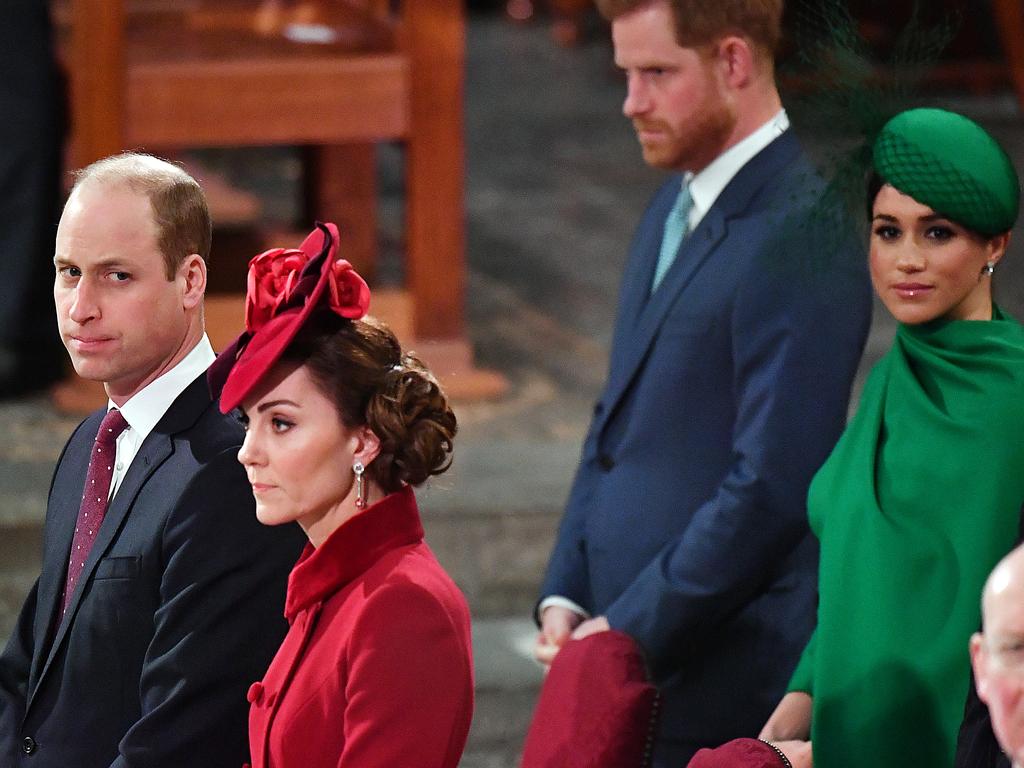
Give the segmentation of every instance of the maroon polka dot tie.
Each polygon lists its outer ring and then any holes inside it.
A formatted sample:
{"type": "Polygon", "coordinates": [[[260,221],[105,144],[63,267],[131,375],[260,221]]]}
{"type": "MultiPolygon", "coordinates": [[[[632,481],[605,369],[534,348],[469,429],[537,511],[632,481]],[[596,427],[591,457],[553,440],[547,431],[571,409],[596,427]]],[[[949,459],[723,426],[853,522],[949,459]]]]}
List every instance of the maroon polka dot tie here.
{"type": "Polygon", "coordinates": [[[70,554],[65,587],[62,602],[62,613],[65,611],[97,535],[108,505],[108,500],[115,462],[117,437],[129,426],[118,409],[114,408],[107,412],[100,425],[90,459],[70,554]]]}

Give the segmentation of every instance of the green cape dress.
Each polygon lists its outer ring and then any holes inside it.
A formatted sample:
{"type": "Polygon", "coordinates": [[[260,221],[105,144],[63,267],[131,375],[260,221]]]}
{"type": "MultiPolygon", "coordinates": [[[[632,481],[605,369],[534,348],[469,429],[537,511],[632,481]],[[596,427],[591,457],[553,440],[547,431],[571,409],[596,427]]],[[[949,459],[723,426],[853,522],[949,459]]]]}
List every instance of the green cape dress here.
{"type": "Polygon", "coordinates": [[[791,680],[790,689],[813,694],[812,736],[815,768],[873,765],[903,768],[951,766],[969,679],[968,639],[980,622],[979,595],[990,568],[1016,543],[1024,492],[1024,327],[995,307],[992,321],[938,321],[918,326],[899,326],[892,349],[872,370],[854,418],[809,487],[809,521],[821,544],[818,624],[791,680]]]}

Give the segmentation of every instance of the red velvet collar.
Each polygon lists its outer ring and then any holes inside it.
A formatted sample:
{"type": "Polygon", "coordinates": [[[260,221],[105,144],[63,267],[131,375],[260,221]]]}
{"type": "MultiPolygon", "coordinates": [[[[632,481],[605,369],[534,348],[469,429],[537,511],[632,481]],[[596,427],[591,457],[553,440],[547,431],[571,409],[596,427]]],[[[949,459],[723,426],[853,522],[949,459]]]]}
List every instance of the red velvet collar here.
{"type": "Polygon", "coordinates": [[[406,487],[399,491],[391,494],[345,522],[327,538],[318,549],[308,544],[290,574],[284,615],[291,622],[298,613],[334,593],[363,573],[388,551],[417,543],[422,540],[424,533],[412,487],[406,487]]]}

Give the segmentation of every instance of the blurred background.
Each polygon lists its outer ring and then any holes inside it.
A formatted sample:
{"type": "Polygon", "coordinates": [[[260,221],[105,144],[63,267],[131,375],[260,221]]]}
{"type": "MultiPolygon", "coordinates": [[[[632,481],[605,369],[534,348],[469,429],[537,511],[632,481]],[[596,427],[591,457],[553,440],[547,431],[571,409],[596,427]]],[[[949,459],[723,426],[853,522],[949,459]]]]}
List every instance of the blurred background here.
{"type": "MultiPolygon", "coordinates": [[[[9,126],[0,129],[3,196],[25,198],[22,211],[0,214],[0,237],[9,274],[0,291],[0,413],[7,436],[0,446],[0,638],[6,638],[39,566],[42,522],[52,466],[80,415],[103,402],[103,392],[74,378],[56,341],[50,293],[53,230],[69,171],[121,149],[140,149],[177,160],[196,176],[209,195],[215,223],[208,323],[216,347],[240,330],[246,261],[265,247],[297,245],[316,217],[340,223],[344,255],[369,277],[375,293],[371,311],[392,323],[405,343],[427,358],[455,399],[460,425],[454,469],[430,483],[422,497],[428,541],[466,594],[474,614],[478,693],[476,715],[464,767],[503,768],[515,765],[542,675],[528,656],[534,633],[530,615],[594,401],[604,379],[618,283],[631,233],[662,175],[643,166],[631,126],[620,114],[624,82],[613,66],[607,26],[584,0],[193,0],[10,0],[0,15],[12,43],[0,45],[0,98],[9,126]]],[[[781,69],[797,131],[827,171],[864,142],[857,114],[841,115],[850,102],[801,54],[847,23],[862,41],[853,66],[867,91],[899,82],[899,99],[962,110],[990,129],[1024,170],[1024,2],[932,0],[917,18],[911,0],[791,0],[781,69]]],[[[1019,232],[995,277],[998,300],[1014,315],[1024,317],[1024,253],[1019,232]]],[[[856,388],[891,339],[894,323],[878,308],[856,388]]]]}

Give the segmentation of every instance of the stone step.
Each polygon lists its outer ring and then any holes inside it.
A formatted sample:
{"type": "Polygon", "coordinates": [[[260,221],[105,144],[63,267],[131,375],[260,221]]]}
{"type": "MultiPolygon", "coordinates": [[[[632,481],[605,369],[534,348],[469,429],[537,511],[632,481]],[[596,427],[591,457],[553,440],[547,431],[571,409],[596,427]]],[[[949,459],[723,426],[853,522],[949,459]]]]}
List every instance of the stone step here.
{"type": "Polygon", "coordinates": [[[0,649],[4,645],[13,630],[26,596],[31,589],[38,575],[38,569],[7,571],[0,573],[0,649]]]}
{"type": "Polygon", "coordinates": [[[17,523],[0,525],[0,586],[0,642],[5,642],[13,628],[25,598],[39,574],[42,539],[42,525],[37,521],[22,521],[17,523]]]}
{"type": "Polygon", "coordinates": [[[473,635],[476,681],[476,697],[474,717],[466,752],[459,768],[516,768],[543,677],[541,669],[530,657],[536,629],[532,621],[520,618],[475,619],[473,627],[473,635]]]}
{"type": "Polygon", "coordinates": [[[525,440],[473,441],[460,452],[451,470],[430,482],[418,493],[428,542],[465,594],[475,617],[529,616],[533,610],[578,457],[579,446],[577,441],[544,442],[525,440]]]}

